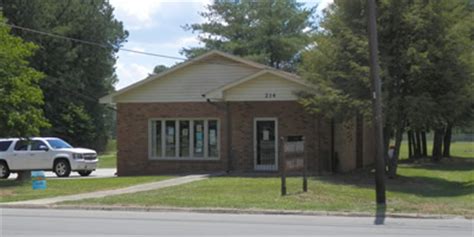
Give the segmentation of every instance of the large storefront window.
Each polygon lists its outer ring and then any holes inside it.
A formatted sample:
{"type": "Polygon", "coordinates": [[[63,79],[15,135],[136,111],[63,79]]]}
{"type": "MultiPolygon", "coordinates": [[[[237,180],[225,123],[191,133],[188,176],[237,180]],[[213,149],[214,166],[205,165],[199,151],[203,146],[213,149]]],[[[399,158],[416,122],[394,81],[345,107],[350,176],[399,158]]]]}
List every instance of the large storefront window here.
{"type": "Polygon", "coordinates": [[[150,153],[152,159],[194,159],[219,158],[219,121],[215,119],[167,119],[163,120],[157,119],[151,121],[150,126],[150,144],[151,142],[150,153]]]}

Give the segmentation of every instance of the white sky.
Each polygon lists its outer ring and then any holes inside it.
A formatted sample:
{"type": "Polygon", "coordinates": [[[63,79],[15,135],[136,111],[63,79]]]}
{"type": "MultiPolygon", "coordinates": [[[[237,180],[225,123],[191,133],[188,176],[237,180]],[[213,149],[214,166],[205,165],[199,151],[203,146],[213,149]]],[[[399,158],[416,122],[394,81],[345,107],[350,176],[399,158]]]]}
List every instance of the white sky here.
{"type": "MultiPolygon", "coordinates": [[[[125,29],[129,31],[129,35],[128,42],[124,44],[124,48],[178,57],[184,57],[178,52],[184,47],[198,46],[199,42],[197,38],[197,34],[181,29],[186,24],[198,23],[205,21],[198,13],[205,11],[205,6],[211,3],[212,0],[159,1],[157,0],[110,0],[110,3],[114,6],[116,18],[124,23],[125,29]]],[[[118,52],[119,59],[116,64],[116,71],[119,81],[116,86],[116,89],[120,89],[126,86],[143,79],[153,70],[154,66],[161,64],[171,66],[181,61],[125,52],[118,52]]],[[[318,10],[318,14],[334,0],[313,0],[311,1],[304,1],[308,7],[312,7],[319,3],[318,10]]]]}

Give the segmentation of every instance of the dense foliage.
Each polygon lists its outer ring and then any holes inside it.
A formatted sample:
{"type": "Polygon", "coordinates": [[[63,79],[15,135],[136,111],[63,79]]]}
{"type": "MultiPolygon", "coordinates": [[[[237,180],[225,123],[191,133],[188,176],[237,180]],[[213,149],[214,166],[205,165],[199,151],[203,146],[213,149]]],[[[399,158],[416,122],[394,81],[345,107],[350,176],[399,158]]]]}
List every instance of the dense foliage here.
{"type": "MultiPolygon", "coordinates": [[[[443,136],[448,136],[453,126],[460,125],[472,120],[473,99],[473,63],[472,55],[473,35],[472,6],[466,0],[450,1],[415,1],[381,0],[378,4],[378,15],[377,19],[381,75],[383,82],[385,126],[386,135],[395,134],[396,142],[398,150],[404,131],[408,130],[415,133],[412,143],[421,144],[420,132],[435,130],[433,153],[435,159],[440,159],[443,136]]],[[[336,1],[326,11],[321,26],[325,29],[315,34],[315,47],[305,53],[301,69],[306,79],[320,87],[312,94],[302,96],[302,103],[310,110],[324,113],[332,117],[347,117],[348,112],[370,114],[371,84],[369,78],[367,32],[367,8],[365,0],[343,1],[336,1]]],[[[418,145],[417,153],[421,153],[423,149],[418,145]]],[[[445,144],[449,144],[450,138],[445,138],[445,144]]],[[[387,146],[389,137],[385,138],[387,146]]]]}
{"type": "Polygon", "coordinates": [[[113,8],[106,0],[76,1],[61,1],[49,0],[35,1],[1,0],[0,5],[4,15],[8,18],[8,23],[58,35],[94,42],[99,45],[93,45],[49,36],[17,29],[11,30],[14,34],[39,46],[37,52],[30,60],[32,67],[42,72],[47,76],[39,83],[44,94],[45,104],[41,107],[52,126],[48,129],[42,129],[42,135],[59,136],[66,139],[75,145],[86,146],[102,150],[106,143],[112,120],[112,112],[103,105],[98,103],[98,98],[111,92],[116,81],[115,69],[116,53],[129,34],[123,29],[122,23],[116,20],[113,14],[113,8]]]}
{"type": "Polygon", "coordinates": [[[262,1],[242,0],[244,1],[216,1],[209,5],[206,12],[200,15],[207,20],[203,23],[199,23],[185,26],[185,29],[198,32],[200,41],[204,43],[204,47],[183,49],[183,53],[188,57],[194,57],[210,50],[216,49],[236,55],[245,57],[273,67],[293,70],[298,59],[299,52],[309,44],[309,33],[315,29],[313,16],[315,9],[304,8],[302,3],[291,0],[278,1],[274,0],[262,1]]]}
{"type": "Polygon", "coordinates": [[[34,44],[25,42],[20,38],[11,35],[9,28],[1,24],[6,21],[0,15],[0,137],[26,137],[39,135],[39,129],[49,126],[43,115],[42,107],[43,103],[43,94],[38,84],[44,75],[30,67],[27,59],[31,57],[37,48],[34,44]]]}

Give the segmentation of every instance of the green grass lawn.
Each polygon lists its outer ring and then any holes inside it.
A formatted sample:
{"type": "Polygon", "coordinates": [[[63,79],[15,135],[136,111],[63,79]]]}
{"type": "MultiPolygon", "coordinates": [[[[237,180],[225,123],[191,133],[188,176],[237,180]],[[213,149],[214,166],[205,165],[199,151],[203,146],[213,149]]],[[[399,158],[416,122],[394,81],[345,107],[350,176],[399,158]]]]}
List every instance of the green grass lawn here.
{"type": "Polygon", "coordinates": [[[161,176],[145,176],[141,177],[128,177],[106,178],[82,179],[57,179],[47,180],[47,190],[32,190],[31,182],[21,183],[15,180],[0,180],[0,202],[6,202],[27,200],[74,194],[96,191],[103,190],[107,190],[121,188],[138,184],[163,180],[171,177],[161,176]]]}
{"type": "MultiPolygon", "coordinates": [[[[217,177],[206,180],[160,190],[95,199],[83,200],[75,203],[92,205],[96,204],[115,205],[167,206],[186,207],[207,207],[273,209],[298,210],[363,212],[375,213],[373,175],[366,171],[357,173],[311,178],[309,182],[309,190],[306,194],[301,192],[301,178],[288,178],[288,184],[289,196],[280,197],[280,179],[273,177],[261,177],[257,178],[241,177],[217,177]]],[[[474,163],[461,160],[449,161],[439,164],[401,164],[399,170],[399,178],[387,181],[387,211],[390,212],[463,215],[472,218],[474,214],[474,163]]]]}
{"type": "MultiPolygon", "coordinates": [[[[455,157],[464,158],[474,158],[474,142],[462,141],[458,141],[456,142],[452,142],[450,152],[451,152],[451,156],[455,157]]],[[[403,159],[407,159],[408,157],[408,143],[405,139],[401,144],[400,151],[400,158],[403,159]]],[[[427,150],[429,155],[431,155],[432,149],[432,141],[427,141],[427,150]]],[[[394,142],[391,143],[394,144],[394,142]]]]}
{"type": "Polygon", "coordinates": [[[117,159],[115,151],[114,153],[110,153],[99,155],[99,159],[98,168],[116,168],[117,159]]]}
{"type": "Polygon", "coordinates": [[[107,144],[106,150],[101,154],[99,154],[99,159],[98,168],[116,168],[117,159],[116,154],[116,140],[112,139],[110,139],[107,144]]]}

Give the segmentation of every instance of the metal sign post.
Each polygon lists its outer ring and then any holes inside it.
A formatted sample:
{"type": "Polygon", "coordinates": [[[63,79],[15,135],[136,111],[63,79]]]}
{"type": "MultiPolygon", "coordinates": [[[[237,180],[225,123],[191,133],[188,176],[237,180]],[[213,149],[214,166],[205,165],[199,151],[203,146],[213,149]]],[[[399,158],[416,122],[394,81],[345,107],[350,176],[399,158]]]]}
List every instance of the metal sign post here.
{"type": "Polygon", "coordinates": [[[303,145],[303,192],[307,192],[307,162],[307,158],[306,149],[304,149],[304,146],[305,138],[303,135],[302,139],[303,145]]]}
{"type": "MultiPolygon", "coordinates": [[[[281,175],[281,195],[284,196],[286,195],[286,167],[285,152],[283,148],[280,157],[281,175]]],[[[285,146],[284,141],[285,143],[284,137],[281,137],[281,143],[284,148],[285,146]]]]}

